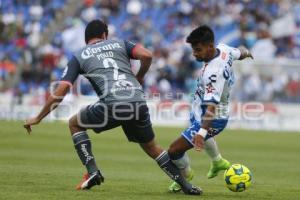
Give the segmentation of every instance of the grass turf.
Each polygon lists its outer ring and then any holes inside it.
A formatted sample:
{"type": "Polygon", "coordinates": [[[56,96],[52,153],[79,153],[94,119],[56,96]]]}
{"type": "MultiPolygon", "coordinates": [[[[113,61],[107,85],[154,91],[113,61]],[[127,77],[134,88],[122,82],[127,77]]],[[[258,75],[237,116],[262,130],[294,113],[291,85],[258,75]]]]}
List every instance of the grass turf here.
{"type": "MultiPolygon", "coordinates": [[[[136,144],[127,142],[126,137],[119,128],[98,135],[90,134],[92,141],[94,155],[106,179],[104,184],[89,191],[76,191],[75,187],[85,170],[81,164],[74,149],[68,130],[67,124],[58,122],[52,123],[43,123],[33,128],[33,134],[28,136],[22,126],[22,122],[16,122],[0,121],[0,199],[7,199],[11,200],[18,199],[26,200],[57,199],[69,200],[84,199],[109,199],[128,200],[136,199],[140,200],[147,199],[184,199],[197,198],[213,200],[221,199],[266,200],[264,199],[279,200],[299,199],[300,193],[300,162],[299,158],[300,146],[300,134],[279,132],[274,133],[259,131],[228,130],[217,137],[219,145],[224,157],[234,163],[240,163],[249,167],[253,174],[254,180],[251,188],[241,193],[230,192],[225,186],[222,174],[210,181],[205,177],[209,167],[209,160],[205,153],[192,151],[189,152],[196,175],[193,182],[204,190],[203,197],[195,197],[187,196],[181,193],[177,194],[169,193],[167,189],[170,183],[169,179],[159,168],[154,161],[147,157],[136,144]]],[[[157,141],[165,148],[179,135],[182,129],[178,128],[157,128],[155,129],[157,141]]]]}

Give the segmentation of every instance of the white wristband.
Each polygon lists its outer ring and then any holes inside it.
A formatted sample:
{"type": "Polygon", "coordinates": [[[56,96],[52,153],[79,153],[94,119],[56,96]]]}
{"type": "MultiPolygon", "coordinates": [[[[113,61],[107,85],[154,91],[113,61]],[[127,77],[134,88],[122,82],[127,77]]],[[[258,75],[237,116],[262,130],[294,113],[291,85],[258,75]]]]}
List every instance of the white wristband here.
{"type": "Polygon", "coordinates": [[[199,128],[201,129],[195,134],[200,135],[204,138],[207,136],[207,132],[209,132],[205,129],[203,128],[199,128]]]}

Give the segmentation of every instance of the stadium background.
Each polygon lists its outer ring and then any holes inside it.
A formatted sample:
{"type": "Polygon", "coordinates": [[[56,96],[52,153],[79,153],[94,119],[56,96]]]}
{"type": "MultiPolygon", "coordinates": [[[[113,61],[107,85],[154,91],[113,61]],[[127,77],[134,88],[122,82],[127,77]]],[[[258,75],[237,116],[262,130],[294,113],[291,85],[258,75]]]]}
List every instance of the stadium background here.
{"type": "MultiPolygon", "coordinates": [[[[299,118],[294,113],[299,113],[300,91],[299,63],[300,57],[300,1],[281,1],[273,0],[257,1],[235,0],[219,1],[215,0],[205,1],[154,0],[148,1],[131,0],[127,1],[113,0],[96,1],[92,0],[76,1],[56,0],[52,1],[40,0],[15,0],[5,1],[1,0],[0,70],[1,112],[0,119],[24,119],[38,111],[49,93],[50,83],[59,79],[66,64],[73,52],[84,46],[84,38],[83,34],[86,23],[95,18],[102,18],[109,24],[110,38],[119,37],[142,43],[154,52],[154,59],[151,69],[146,78],[144,88],[152,101],[155,114],[152,115],[154,123],[162,125],[186,125],[188,116],[188,104],[192,93],[196,86],[196,78],[201,68],[201,63],[196,62],[191,55],[191,50],[184,40],[187,34],[199,24],[209,24],[215,30],[217,41],[236,46],[243,45],[249,48],[255,57],[255,61],[238,62],[236,68],[237,78],[232,97],[232,115],[231,128],[242,128],[300,130],[299,118]],[[264,113],[251,123],[242,115],[247,115],[257,108],[257,104],[243,106],[248,102],[256,102],[263,103],[264,113]],[[168,115],[170,108],[174,110],[176,117],[168,115]],[[177,102],[174,109],[173,102],[177,102]]],[[[96,97],[86,79],[81,78],[75,85],[72,94],[67,97],[64,103],[68,105],[57,110],[51,119],[66,119],[80,107],[96,100],[96,97]]],[[[132,67],[135,72],[138,68],[137,62],[132,62],[132,67]]]]}
{"type": "MultiPolygon", "coordinates": [[[[196,26],[203,23],[209,24],[215,30],[217,41],[235,46],[244,45],[250,49],[256,60],[235,62],[236,82],[232,95],[230,129],[220,136],[220,145],[224,151],[225,156],[234,162],[241,162],[246,165],[253,171],[256,182],[251,191],[241,194],[228,193],[224,187],[221,176],[212,182],[207,181],[204,176],[209,164],[204,155],[190,152],[197,175],[196,183],[205,188],[206,193],[203,199],[299,199],[299,153],[299,134],[287,134],[292,130],[299,133],[300,129],[300,24],[300,0],[260,0],[151,0],[147,1],[131,0],[0,0],[0,137],[0,199],[78,199],[100,197],[104,199],[115,199],[110,195],[113,190],[116,199],[159,199],[173,198],[178,199],[185,197],[162,193],[167,189],[168,179],[162,176],[151,160],[145,160],[144,154],[132,145],[127,144],[119,129],[99,137],[91,134],[97,158],[105,170],[105,174],[109,177],[102,189],[85,194],[73,193],[69,187],[75,185],[79,179],[80,167],[69,138],[67,125],[56,120],[65,120],[80,107],[97,99],[90,86],[84,78],[80,78],[61,106],[47,119],[53,123],[44,123],[34,128],[33,137],[29,139],[22,128],[22,120],[37,113],[49,95],[50,83],[58,79],[72,53],[84,45],[83,31],[86,23],[95,18],[101,18],[109,23],[110,38],[119,37],[141,43],[154,52],[154,59],[151,69],[146,78],[144,87],[149,97],[154,125],[178,126],[182,128],[156,128],[156,133],[163,146],[167,147],[187,124],[190,98],[196,84],[195,80],[201,68],[201,63],[195,62],[188,45],[184,41],[187,34],[196,26]],[[131,154],[135,155],[134,160],[143,160],[141,164],[134,163],[131,154]],[[146,173],[134,174],[144,168],[146,173]],[[119,155],[119,147],[124,154],[119,155]],[[265,130],[277,131],[276,134],[265,130]]],[[[133,71],[138,69],[138,63],[132,62],[133,71]]]]}

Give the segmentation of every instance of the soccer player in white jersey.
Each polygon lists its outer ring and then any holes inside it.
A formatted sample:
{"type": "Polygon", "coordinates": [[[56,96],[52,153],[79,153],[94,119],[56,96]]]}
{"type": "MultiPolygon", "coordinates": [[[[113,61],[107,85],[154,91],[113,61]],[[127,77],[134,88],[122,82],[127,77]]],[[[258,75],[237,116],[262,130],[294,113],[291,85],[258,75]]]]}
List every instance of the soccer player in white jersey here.
{"type": "MultiPolygon", "coordinates": [[[[210,27],[203,25],[193,30],[187,38],[186,42],[190,44],[193,50],[194,57],[200,62],[204,62],[198,81],[197,88],[194,94],[194,98],[190,118],[190,126],[182,132],[180,137],[171,144],[168,150],[170,157],[175,165],[180,168],[182,173],[189,181],[193,178],[194,174],[190,166],[188,156],[185,152],[193,147],[199,152],[203,147],[211,160],[211,166],[207,175],[208,179],[217,176],[218,172],[229,168],[230,162],[223,158],[221,155],[214,137],[222,131],[226,127],[229,116],[229,103],[230,91],[234,81],[234,75],[232,67],[233,61],[238,60],[242,60],[248,57],[253,58],[250,52],[245,47],[235,48],[222,44],[214,45],[214,34],[210,27]]],[[[180,186],[174,181],[169,188],[172,191],[176,192],[181,190],[180,186]]]]}

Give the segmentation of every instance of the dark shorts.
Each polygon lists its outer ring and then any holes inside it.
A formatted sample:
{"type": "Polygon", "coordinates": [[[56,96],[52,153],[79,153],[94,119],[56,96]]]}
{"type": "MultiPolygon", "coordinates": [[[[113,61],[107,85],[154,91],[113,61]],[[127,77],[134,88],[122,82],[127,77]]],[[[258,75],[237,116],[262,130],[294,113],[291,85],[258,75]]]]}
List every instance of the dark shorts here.
{"type": "Polygon", "coordinates": [[[145,102],[118,103],[118,104],[109,105],[98,102],[97,103],[90,105],[83,109],[78,113],[78,122],[80,126],[89,129],[93,129],[97,133],[107,130],[112,129],[116,127],[121,126],[129,141],[140,143],[146,143],[150,141],[154,138],[154,133],[153,131],[149,113],[148,108],[145,102]]]}

